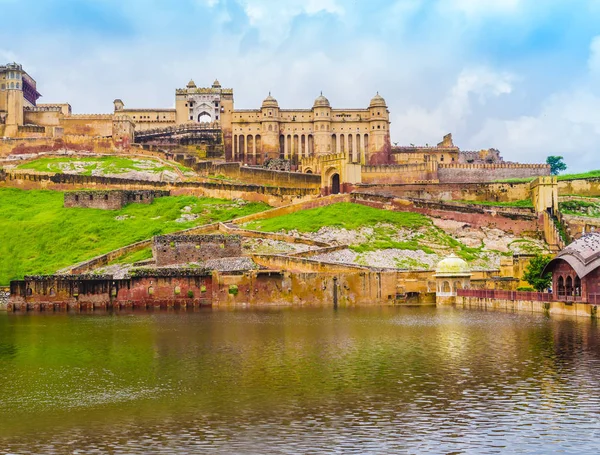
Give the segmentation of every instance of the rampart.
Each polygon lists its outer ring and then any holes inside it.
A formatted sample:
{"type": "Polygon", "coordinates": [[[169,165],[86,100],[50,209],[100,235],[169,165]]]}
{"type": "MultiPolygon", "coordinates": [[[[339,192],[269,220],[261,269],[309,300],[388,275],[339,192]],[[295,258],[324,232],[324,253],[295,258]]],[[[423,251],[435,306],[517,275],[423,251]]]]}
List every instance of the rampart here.
{"type": "Polygon", "coordinates": [[[550,166],[546,164],[523,164],[509,163],[487,164],[470,164],[450,163],[448,164],[438,164],[438,168],[437,172],[440,183],[471,183],[492,182],[500,180],[518,178],[531,178],[550,175],[550,166]]]}
{"type": "Polygon", "coordinates": [[[150,204],[155,198],[169,196],[170,191],[154,190],[84,190],[82,191],[70,191],[64,193],[64,207],[71,208],[75,207],[86,208],[92,208],[108,210],[118,210],[130,203],[139,203],[150,204]]]}
{"type": "Polygon", "coordinates": [[[175,160],[193,169],[201,175],[208,176],[222,177],[237,181],[250,182],[260,185],[283,187],[321,189],[321,175],[294,172],[273,170],[256,167],[243,166],[239,163],[217,163],[209,161],[199,161],[195,158],[180,154],[175,154],[175,160]]]}
{"type": "Polygon", "coordinates": [[[155,236],[153,240],[153,253],[156,264],[159,267],[176,264],[197,263],[202,263],[209,259],[213,259],[231,257],[237,257],[242,256],[241,237],[237,235],[226,235],[222,234],[204,235],[189,235],[169,235],[155,236]]]}
{"type": "Polygon", "coordinates": [[[21,171],[9,170],[3,185],[25,189],[47,189],[63,191],[86,189],[106,190],[113,189],[133,190],[148,189],[170,191],[172,195],[190,195],[228,199],[242,199],[252,202],[264,202],[273,206],[282,206],[297,201],[312,199],[319,194],[319,189],[301,188],[286,188],[224,182],[160,182],[144,180],[127,179],[116,177],[94,176],[87,176],[71,174],[58,174],[38,173],[31,171],[21,171]]]}
{"type": "Polygon", "coordinates": [[[560,180],[558,183],[558,189],[559,195],[565,195],[596,196],[600,196],[600,178],[589,178],[583,179],[560,180]]]}
{"type": "Polygon", "coordinates": [[[422,163],[398,165],[363,166],[361,175],[362,177],[362,183],[366,184],[379,183],[377,184],[400,183],[427,182],[436,183],[438,180],[437,166],[434,161],[427,163],[422,163]]]}

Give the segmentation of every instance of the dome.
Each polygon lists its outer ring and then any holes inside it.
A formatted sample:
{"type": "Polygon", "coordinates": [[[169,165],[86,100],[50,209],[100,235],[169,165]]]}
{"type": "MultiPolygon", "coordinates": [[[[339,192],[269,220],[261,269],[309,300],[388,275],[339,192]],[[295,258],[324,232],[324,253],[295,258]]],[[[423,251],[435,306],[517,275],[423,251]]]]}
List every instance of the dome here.
{"type": "Polygon", "coordinates": [[[269,94],[264,100],[262,104],[262,108],[279,108],[277,100],[273,97],[272,97],[270,91],[269,94]]]}
{"type": "Polygon", "coordinates": [[[330,107],[330,104],[328,99],[321,93],[315,100],[313,107],[330,107]]]}
{"type": "Polygon", "coordinates": [[[221,85],[218,80],[219,79],[215,79],[215,81],[213,83],[212,87],[215,88],[220,88],[221,86],[221,85]]]}
{"type": "Polygon", "coordinates": [[[191,79],[187,85],[187,88],[196,88],[196,86],[195,82],[191,79]]]}
{"type": "Polygon", "coordinates": [[[378,92],[377,93],[372,99],[371,99],[369,107],[387,107],[384,98],[380,96],[378,92]]]}
{"type": "Polygon", "coordinates": [[[446,276],[450,275],[454,276],[459,275],[470,275],[470,269],[467,262],[453,254],[452,254],[439,262],[436,268],[436,276],[446,276]]]}

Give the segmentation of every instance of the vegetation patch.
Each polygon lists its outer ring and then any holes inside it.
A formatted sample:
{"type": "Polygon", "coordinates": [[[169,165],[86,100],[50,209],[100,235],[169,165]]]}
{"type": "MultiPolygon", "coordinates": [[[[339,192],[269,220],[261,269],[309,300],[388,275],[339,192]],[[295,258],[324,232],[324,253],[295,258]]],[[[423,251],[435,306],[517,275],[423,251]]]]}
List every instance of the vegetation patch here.
{"type": "Polygon", "coordinates": [[[396,212],[378,209],[358,204],[348,203],[339,203],[326,206],[302,211],[265,220],[259,220],[247,223],[243,226],[249,229],[269,232],[288,231],[295,230],[299,232],[317,232],[321,227],[332,226],[350,230],[368,226],[374,226],[380,223],[391,224],[399,228],[416,229],[433,224],[429,218],[421,214],[409,212],[396,212]]]}
{"type": "Polygon", "coordinates": [[[112,261],[109,265],[118,264],[133,264],[144,260],[151,259],[153,256],[152,248],[148,247],[143,249],[125,254],[112,261]]]}
{"type": "Polygon", "coordinates": [[[591,170],[591,171],[583,173],[579,173],[559,175],[557,177],[558,181],[578,179],[596,178],[600,178],[600,170],[591,170]]]}
{"type": "Polygon", "coordinates": [[[165,171],[173,171],[173,167],[177,167],[183,172],[193,172],[192,170],[178,163],[173,163],[172,166],[151,158],[141,159],[130,158],[118,156],[99,156],[95,157],[44,157],[19,165],[16,169],[26,169],[42,172],[65,173],[74,173],[87,176],[96,175],[121,174],[127,173],[132,171],[156,174],[165,171]]]}
{"type": "Polygon", "coordinates": [[[46,274],[110,251],[151,237],[209,223],[229,220],[268,209],[267,204],[188,196],[166,197],[155,199],[152,204],[130,204],[120,210],[107,210],[80,208],[63,208],[63,192],[36,190],[27,191],[10,188],[0,188],[0,231],[2,235],[0,243],[0,284],[5,285],[11,280],[21,278],[26,274],[46,274]],[[180,220],[185,206],[197,217],[190,221],[180,220]]]}
{"type": "Polygon", "coordinates": [[[568,201],[559,202],[559,208],[562,213],[580,216],[594,217],[596,218],[600,217],[600,200],[596,202],[581,200],[570,200],[568,201]]]}
{"type": "Polygon", "coordinates": [[[533,208],[533,204],[531,199],[520,200],[507,202],[487,201],[472,201],[462,200],[454,201],[461,203],[479,205],[491,206],[506,207],[533,208]]]}

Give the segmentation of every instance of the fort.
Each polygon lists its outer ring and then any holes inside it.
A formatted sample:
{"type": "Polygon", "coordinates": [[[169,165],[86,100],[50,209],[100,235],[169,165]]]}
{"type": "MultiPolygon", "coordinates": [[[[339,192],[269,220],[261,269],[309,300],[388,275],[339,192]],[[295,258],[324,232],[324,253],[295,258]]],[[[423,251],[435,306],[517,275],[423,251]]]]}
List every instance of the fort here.
{"type": "MultiPolygon", "coordinates": [[[[503,250],[491,265],[472,268],[463,258],[475,257],[485,246],[480,233],[494,232],[557,253],[579,238],[588,245],[598,223],[560,212],[559,203],[567,198],[600,196],[600,179],[558,180],[550,175],[550,165],[505,162],[497,148],[462,152],[448,133],[435,145],[391,145],[390,114],[385,99],[378,93],[361,108],[334,108],[323,94],[318,95],[310,108],[282,109],[270,92],[258,109],[235,109],[233,88],[223,88],[217,79],[210,87],[197,87],[193,80],[175,91],[175,109],[137,109],[116,98],[112,114],[74,114],[69,104],[40,104],[36,81],[17,63],[0,67],[0,187],[64,191],[64,208],[119,210],[131,203],[152,204],[155,198],[183,195],[266,202],[273,209],[221,223],[211,223],[142,240],[46,275],[25,275],[11,283],[7,306],[11,311],[110,308],[182,308],[209,305],[283,304],[308,305],[318,301],[331,301],[336,305],[397,304],[482,305],[483,298],[512,298],[523,283],[523,271],[533,254],[503,250]],[[415,251],[412,239],[430,237],[420,245],[423,262],[414,257],[403,257],[393,265],[375,266],[351,259],[360,246],[291,230],[274,232],[250,228],[257,223],[345,203],[391,213],[420,215],[420,232],[401,241],[387,233],[389,225],[375,223],[370,234],[392,250],[415,251]],[[67,154],[74,156],[151,157],[178,170],[179,179],[172,181],[35,171],[20,168],[18,164],[67,154]],[[479,237],[468,246],[442,232],[445,226],[457,226],[457,233],[475,231],[479,237]],[[122,265],[118,259],[147,250],[145,259],[122,265]]],[[[577,269],[571,270],[558,256],[553,265],[564,281],[556,295],[527,294],[523,299],[547,299],[549,305],[576,297],[578,302],[596,302],[598,289],[588,281],[577,281],[583,291],[575,297],[577,269]]]]}

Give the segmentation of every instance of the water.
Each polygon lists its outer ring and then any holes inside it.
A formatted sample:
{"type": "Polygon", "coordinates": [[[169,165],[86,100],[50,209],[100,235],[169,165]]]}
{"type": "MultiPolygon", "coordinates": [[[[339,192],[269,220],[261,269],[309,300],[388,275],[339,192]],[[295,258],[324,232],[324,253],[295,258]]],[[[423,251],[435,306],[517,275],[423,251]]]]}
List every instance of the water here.
{"type": "Polygon", "coordinates": [[[324,308],[84,315],[68,314],[0,315],[0,453],[227,453],[260,454],[336,453],[385,454],[600,453],[600,329],[589,320],[550,319],[543,316],[415,308],[386,308],[338,309],[324,308]]]}

